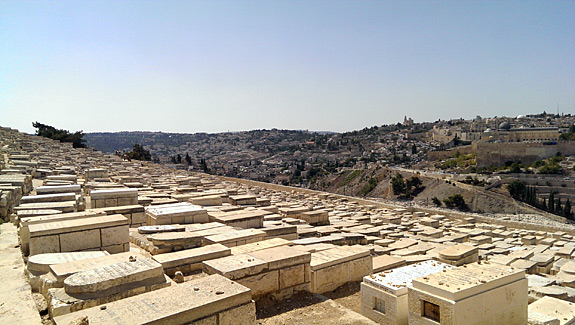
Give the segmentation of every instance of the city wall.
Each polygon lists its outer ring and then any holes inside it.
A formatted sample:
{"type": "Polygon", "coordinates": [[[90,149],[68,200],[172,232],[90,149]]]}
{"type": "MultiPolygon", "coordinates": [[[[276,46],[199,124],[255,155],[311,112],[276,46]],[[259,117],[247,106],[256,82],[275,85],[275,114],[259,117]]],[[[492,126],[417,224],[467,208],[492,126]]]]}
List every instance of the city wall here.
{"type": "Polygon", "coordinates": [[[453,148],[449,150],[433,151],[429,151],[428,154],[428,159],[431,160],[442,160],[454,157],[457,151],[458,152],[462,154],[471,154],[475,152],[474,147],[473,149],[472,145],[468,145],[466,146],[462,146],[453,148]]]}
{"type": "Polygon", "coordinates": [[[504,164],[509,161],[520,161],[524,164],[530,164],[538,160],[549,158],[553,156],[558,152],[564,155],[575,155],[575,144],[572,142],[560,142],[554,145],[548,145],[540,143],[524,143],[475,143],[472,145],[477,153],[477,167],[487,167],[491,165],[499,166],[504,164]]]}

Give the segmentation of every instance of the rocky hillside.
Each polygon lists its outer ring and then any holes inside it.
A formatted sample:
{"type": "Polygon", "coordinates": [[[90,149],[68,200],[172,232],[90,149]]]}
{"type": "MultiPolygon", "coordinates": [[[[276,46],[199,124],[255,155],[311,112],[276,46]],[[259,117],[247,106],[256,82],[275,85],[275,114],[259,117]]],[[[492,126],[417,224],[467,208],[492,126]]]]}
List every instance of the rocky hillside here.
{"type": "MultiPolygon", "coordinates": [[[[405,172],[400,172],[404,179],[408,179],[412,177],[418,177],[422,182],[421,187],[411,199],[406,199],[405,202],[413,202],[419,205],[435,206],[431,201],[435,197],[442,201],[451,195],[460,194],[471,211],[475,212],[498,213],[532,213],[536,211],[524,205],[518,204],[502,190],[485,190],[481,187],[454,182],[446,178],[424,176],[417,174],[405,172]]],[[[315,183],[317,189],[339,194],[362,197],[389,199],[398,199],[398,196],[393,194],[391,179],[399,172],[385,167],[376,167],[363,170],[349,170],[336,174],[328,175],[315,183]]]]}

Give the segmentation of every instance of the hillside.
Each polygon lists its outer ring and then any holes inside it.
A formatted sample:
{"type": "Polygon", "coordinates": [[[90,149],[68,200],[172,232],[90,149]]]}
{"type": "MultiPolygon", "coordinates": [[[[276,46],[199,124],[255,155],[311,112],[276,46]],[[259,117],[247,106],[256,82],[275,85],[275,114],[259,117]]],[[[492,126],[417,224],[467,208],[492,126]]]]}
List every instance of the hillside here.
{"type": "MultiPolygon", "coordinates": [[[[481,187],[477,187],[452,181],[448,179],[441,179],[441,176],[434,177],[405,172],[400,172],[405,180],[415,176],[420,178],[422,182],[421,191],[410,201],[403,201],[407,204],[415,203],[422,206],[435,206],[432,202],[432,198],[436,197],[442,200],[454,194],[462,195],[470,210],[474,212],[497,213],[535,213],[540,212],[526,206],[517,204],[505,191],[485,190],[481,187]]],[[[314,188],[334,193],[355,196],[395,200],[399,197],[393,194],[391,186],[391,178],[399,172],[385,167],[375,167],[363,170],[352,169],[336,174],[328,175],[317,181],[314,188]],[[370,178],[373,185],[370,186],[370,178]],[[366,194],[370,188],[372,189],[366,194]]]]}

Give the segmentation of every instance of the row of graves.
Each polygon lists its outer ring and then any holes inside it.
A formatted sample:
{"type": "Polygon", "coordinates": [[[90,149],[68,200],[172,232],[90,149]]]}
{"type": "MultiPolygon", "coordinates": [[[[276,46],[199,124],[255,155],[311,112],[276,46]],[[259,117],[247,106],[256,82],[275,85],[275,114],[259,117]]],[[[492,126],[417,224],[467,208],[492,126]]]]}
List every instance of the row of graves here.
{"type": "Polygon", "coordinates": [[[14,181],[0,184],[9,190],[12,200],[6,199],[4,219],[9,219],[17,226],[21,248],[31,289],[45,297],[49,318],[58,325],[74,322],[128,324],[143,323],[254,324],[256,320],[256,302],[266,300],[282,302],[301,292],[325,294],[349,282],[361,282],[360,304],[363,316],[382,324],[567,324],[575,321],[575,239],[565,232],[533,231],[477,222],[472,218],[458,219],[372,204],[360,204],[352,199],[326,193],[277,190],[267,184],[224,181],[214,176],[170,169],[152,163],[123,161],[119,157],[85,149],[75,149],[65,144],[3,128],[1,132],[2,176],[14,181]]]}

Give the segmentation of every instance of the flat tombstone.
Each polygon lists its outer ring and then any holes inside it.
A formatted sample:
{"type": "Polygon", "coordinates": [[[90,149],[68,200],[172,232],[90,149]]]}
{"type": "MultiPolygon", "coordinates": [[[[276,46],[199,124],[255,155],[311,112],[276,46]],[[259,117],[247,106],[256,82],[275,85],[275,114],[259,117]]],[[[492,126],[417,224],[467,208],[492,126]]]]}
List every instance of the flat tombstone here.
{"type": "Polygon", "coordinates": [[[173,225],[159,225],[155,226],[142,226],[138,227],[138,233],[143,234],[150,234],[166,232],[177,232],[184,231],[186,230],[185,226],[173,225]]]}
{"type": "MultiPolygon", "coordinates": [[[[218,275],[212,275],[174,286],[138,295],[106,304],[106,309],[103,310],[98,306],[54,318],[56,325],[67,324],[81,317],[87,316],[91,324],[180,324],[190,323],[216,314],[232,308],[251,304],[251,290],[235,282],[218,275]]],[[[236,319],[238,323],[255,324],[255,309],[252,309],[249,314],[236,319]]]]}
{"type": "Polygon", "coordinates": [[[278,247],[255,251],[248,254],[257,258],[268,262],[268,266],[270,270],[273,269],[284,268],[288,266],[307,263],[311,262],[311,254],[288,246],[282,246],[278,247]]]}
{"type": "Polygon", "coordinates": [[[50,266],[51,273],[60,281],[73,274],[79,272],[122,262],[129,261],[131,255],[137,259],[146,258],[142,255],[135,252],[125,252],[123,253],[115,254],[107,256],[74,261],[59,264],[51,265],[50,266]]]}
{"type": "Polygon", "coordinates": [[[34,255],[29,258],[27,264],[27,270],[33,273],[40,274],[44,274],[50,272],[50,265],[60,264],[69,262],[97,257],[107,256],[110,253],[103,251],[86,251],[84,252],[77,252],[55,253],[49,253],[34,255]]]}
{"type": "Polygon", "coordinates": [[[108,291],[114,287],[135,282],[139,282],[151,279],[158,279],[163,280],[163,270],[162,265],[151,259],[147,258],[138,258],[133,261],[122,262],[73,274],[64,280],[64,287],[67,294],[90,294],[108,291]]]}
{"type": "Polygon", "coordinates": [[[202,242],[202,237],[192,232],[162,232],[164,233],[159,233],[148,236],[148,240],[152,241],[153,244],[158,246],[163,245],[182,245],[186,247],[189,246],[201,246],[202,242]]]}
{"type": "Polygon", "coordinates": [[[439,252],[439,256],[447,260],[458,260],[473,254],[478,253],[478,248],[470,245],[463,244],[459,244],[447,248],[439,252]]]}
{"type": "Polygon", "coordinates": [[[268,268],[268,264],[266,261],[259,259],[247,254],[242,254],[240,255],[233,255],[204,262],[207,272],[211,274],[219,274],[233,280],[242,278],[251,275],[258,274],[268,268]]]}
{"type": "Polygon", "coordinates": [[[446,270],[454,268],[452,265],[434,261],[426,261],[410,265],[404,266],[388,271],[378,273],[364,277],[363,282],[389,293],[399,296],[407,293],[407,289],[411,284],[413,280],[425,276],[446,270]]]}

